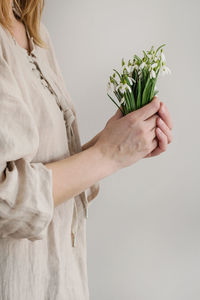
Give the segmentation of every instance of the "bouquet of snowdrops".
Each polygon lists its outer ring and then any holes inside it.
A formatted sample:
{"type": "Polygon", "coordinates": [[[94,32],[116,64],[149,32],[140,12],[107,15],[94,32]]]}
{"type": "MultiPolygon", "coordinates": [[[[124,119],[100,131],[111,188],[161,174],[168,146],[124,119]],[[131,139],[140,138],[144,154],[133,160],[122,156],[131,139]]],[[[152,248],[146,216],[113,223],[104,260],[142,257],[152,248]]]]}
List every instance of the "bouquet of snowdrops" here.
{"type": "Polygon", "coordinates": [[[117,70],[113,69],[115,73],[110,77],[110,81],[108,83],[108,92],[107,94],[109,97],[117,106],[122,112],[124,116],[125,115],[132,111],[140,108],[150,102],[153,98],[158,92],[156,85],[157,79],[160,70],[164,74],[171,74],[170,69],[166,65],[166,60],[163,51],[163,47],[166,44],[162,44],[155,52],[153,45],[148,52],[143,51],[144,56],[141,58],[136,55],[133,56],[133,61],[129,60],[127,65],[123,57],[122,62],[122,70],[120,74],[117,70]],[[114,99],[108,94],[111,90],[116,97],[119,103],[119,106],[114,99]]]}

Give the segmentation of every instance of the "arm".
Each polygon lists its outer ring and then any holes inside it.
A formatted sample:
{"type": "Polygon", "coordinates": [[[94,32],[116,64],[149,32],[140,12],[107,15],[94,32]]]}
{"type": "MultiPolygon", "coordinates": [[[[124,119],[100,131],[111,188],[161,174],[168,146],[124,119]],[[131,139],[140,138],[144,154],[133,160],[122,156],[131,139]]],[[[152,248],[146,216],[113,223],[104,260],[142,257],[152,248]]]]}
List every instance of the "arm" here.
{"type": "Polygon", "coordinates": [[[0,53],[0,239],[10,237],[18,239],[26,238],[32,241],[42,239],[46,234],[47,228],[53,217],[54,204],[52,195],[51,172],[40,162],[31,162],[38,149],[39,143],[39,137],[38,130],[34,118],[27,105],[23,99],[14,75],[10,66],[0,53]]]}
{"type": "Polygon", "coordinates": [[[95,147],[92,146],[87,149],[81,152],[77,153],[62,160],[57,161],[50,163],[44,164],[47,168],[52,170],[52,187],[53,191],[54,205],[56,206],[76,195],[80,193],[92,185],[105,177],[110,175],[116,171],[116,167],[112,161],[103,156],[99,150],[95,147]]]}

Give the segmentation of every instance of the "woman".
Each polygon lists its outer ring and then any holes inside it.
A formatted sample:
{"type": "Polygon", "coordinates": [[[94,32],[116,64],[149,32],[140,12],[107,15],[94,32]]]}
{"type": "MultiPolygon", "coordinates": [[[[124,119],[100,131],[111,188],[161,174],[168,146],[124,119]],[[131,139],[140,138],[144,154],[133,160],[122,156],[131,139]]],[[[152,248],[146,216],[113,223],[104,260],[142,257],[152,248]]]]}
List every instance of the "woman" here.
{"type": "Polygon", "coordinates": [[[58,65],[52,43],[47,29],[41,21],[44,0],[1,0],[0,7],[0,162],[0,291],[2,300],[56,300],[54,299],[83,300],[89,299],[86,252],[86,220],[90,201],[95,198],[99,191],[99,181],[104,178],[123,168],[131,165],[143,158],[157,155],[166,150],[172,139],[172,122],[166,106],[156,97],[152,102],[142,108],[123,117],[119,110],[110,118],[103,129],[85,145],[81,146],[75,110],[58,65]]]}

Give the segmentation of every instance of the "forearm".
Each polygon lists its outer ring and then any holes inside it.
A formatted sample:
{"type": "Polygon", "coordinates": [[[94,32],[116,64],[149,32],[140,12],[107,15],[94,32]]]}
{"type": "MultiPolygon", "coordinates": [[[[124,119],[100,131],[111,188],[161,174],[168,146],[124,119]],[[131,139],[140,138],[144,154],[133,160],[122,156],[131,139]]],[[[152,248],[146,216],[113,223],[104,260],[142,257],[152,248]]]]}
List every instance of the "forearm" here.
{"type": "Polygon", "coordinates": [[[46,167],[52,170],[52,190],[55,207],[56,206],[69,199],[77,195],[81,192],[88,188],[95,183],[117,171],[116,167],[112,161],[103,156],[99,150],[95,147],[91,147],[81,152],[77,153],[62,160],[57,161],[50,163],[45,164],[46,167]]]}

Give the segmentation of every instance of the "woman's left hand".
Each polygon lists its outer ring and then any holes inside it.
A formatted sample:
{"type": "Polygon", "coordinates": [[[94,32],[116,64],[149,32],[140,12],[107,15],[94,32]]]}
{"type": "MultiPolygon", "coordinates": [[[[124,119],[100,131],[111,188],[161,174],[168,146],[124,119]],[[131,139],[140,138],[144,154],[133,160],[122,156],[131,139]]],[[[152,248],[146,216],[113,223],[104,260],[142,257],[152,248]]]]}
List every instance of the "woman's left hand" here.
{"type": "Polygon", "coordinates": [[[158,147],[146,156],[144,158],[156,156],[167,150],[167,146],[171,143],[173,138],[172,136],[172,132],[171,132],[173,127],[171,118],[168,110],[166,106],[162,101],[160,104],[160,108],[157,114],[158,114],[159,118],[157,119],[157,123],[156,134],[158,141],[158,147]]]}

